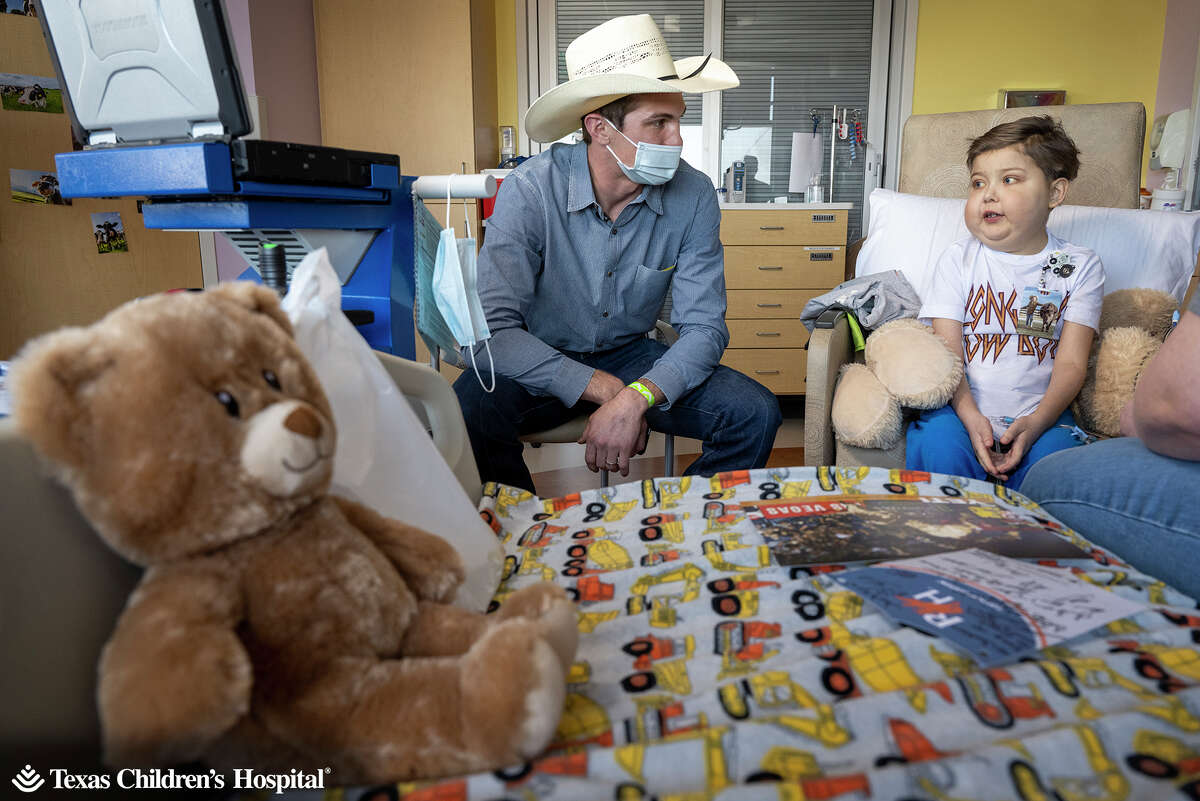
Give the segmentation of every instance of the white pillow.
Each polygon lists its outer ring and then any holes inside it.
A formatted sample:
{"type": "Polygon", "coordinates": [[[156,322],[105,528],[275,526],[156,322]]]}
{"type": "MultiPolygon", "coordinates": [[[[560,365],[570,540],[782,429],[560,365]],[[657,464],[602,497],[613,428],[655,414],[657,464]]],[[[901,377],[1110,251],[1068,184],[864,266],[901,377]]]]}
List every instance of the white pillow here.
{"type": "MultiPolygon", "coordinates": [[[[1105,292],[1137,287],[1163,290],[1182,302],[1195,267],[1200,246],[1200,213],[1165,212],[1083,206],[1062,206],[1050,213],[1049,230],[1065,241],[1094,250],[1104,265],[1106,275],[1105,292]]],[[[969,235],[963,219],[965,200],[927,197],[876,189],[870,195],[870,229],[856,262],[857,277],[899,268],[919,294],[923,294],[924,284],[942,251],[954,242],[969,235]]]]}
{"type": "Polygon", "coordinates": [[[919,295],[924,295],[925,283],[942,252],[951,244],[969,235],[963,216],[965,200],[904,194],[885,189],[874,189],[870,196],[869,233],[858,255],[855,268],[856,276],[869,275],[894,269],[900,269],[919,295]]]}

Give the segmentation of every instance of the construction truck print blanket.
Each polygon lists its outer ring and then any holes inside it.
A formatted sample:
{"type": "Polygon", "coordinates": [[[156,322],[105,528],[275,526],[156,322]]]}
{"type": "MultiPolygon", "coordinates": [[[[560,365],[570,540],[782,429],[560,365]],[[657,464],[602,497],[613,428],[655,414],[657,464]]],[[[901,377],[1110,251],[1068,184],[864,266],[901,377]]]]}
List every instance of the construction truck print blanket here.
{"type": "Polygon", "coordinates": [[[930,801],[1137,801],[1155,798],[1200,798],[1200,611],[1195,600],[1130,567],[1052,519],[1026,498],[993,484],[912,471],[807,467],[647,480],[547,500],[503,485],[487,484],[480,511],[507,548],[506,570],[492,608],[525,586],[548,579],[564,587],[577,603],[581,639],[561,719],[551,747],[535,761],[502,770],[425,783],[287,793],[289,798],[371,801],[386,799],[640,799],[677,800],[926,799],[930,801]],[[900,625],[836,580],[846,564],[782,565],[750,513],[763,503],[888,496],[972,499],[1024,519],[1039,519],[1078,557],[1027,559],[1137,603],[1138,612],[1008,664],[983,668],[948,640],[900,625]]]}

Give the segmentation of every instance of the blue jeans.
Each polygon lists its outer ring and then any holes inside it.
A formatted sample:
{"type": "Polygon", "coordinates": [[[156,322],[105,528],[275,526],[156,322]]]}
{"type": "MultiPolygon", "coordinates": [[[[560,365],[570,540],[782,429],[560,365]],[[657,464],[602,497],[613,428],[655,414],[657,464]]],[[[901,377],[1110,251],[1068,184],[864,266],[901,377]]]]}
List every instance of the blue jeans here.
{"type": "MultiPolygon", "coordinates": [[[[708,475],[731,470],[765,467],[782,417],[776,397],[761,384],[728,367],[718,366],[708,379],[677,400],[666,410],[653,406],[645,416],[651,430],[703,441],[701,456],[685,469],[684,475],[708,475]]],[[[524,461],[521,435],[549,429],[598,407],[583,401],[570,408],[553,396],[533,395],[513,380],[497,375],[494,393],[485,393],[470,368],[454,384],[482,481],[492,480],[534,492],[532,478],[524,461]]],[[[570,358],[617,376],[626,385],[644,375],[668,348],[661,343],[648,339],[638,339],[622,347],[599,353],[566,353],[570,358]]]]}
{"type": "Polygon", "coordinates": [[[1110,550],[1142,572],[1163,580],[1194,599],[1200,597],[1200,462],[1179,460],[1151,452],[1138,438],[1118,438],[1098,442],[1081,449],[1051,455],[1031,469],[1018,491],[1040,504],[1049,513],[1095,543],[1110,550]]]}
{"type": "MultiPolygon", "coordinates": [[[[908,425],[906,447],[906,467],[910,469],[944,473],[985,480],[990,476],[978,462],[967,431],[951,406],[947,405],[939,409],[923,411],[918,419],[908,425]]],[[[1049,454],[1079,445],[1070,432],[1058,426],[1075,426],[1074,418],[1069,409],[1060,416],[1055,425],[1046,430],[1030,448],[1006,482],[1009,487],[1018,488],[1030,466],[1049,454]]]]}

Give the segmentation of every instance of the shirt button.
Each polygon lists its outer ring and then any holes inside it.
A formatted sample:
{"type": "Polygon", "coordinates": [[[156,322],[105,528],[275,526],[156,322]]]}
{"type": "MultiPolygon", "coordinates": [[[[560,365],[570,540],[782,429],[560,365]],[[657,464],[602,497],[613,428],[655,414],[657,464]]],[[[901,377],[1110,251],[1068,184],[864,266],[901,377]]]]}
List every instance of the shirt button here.
{"type": "Polygon", "coordinates": [[[610,229],[611,235],[615,235],[614,236],[618,234],[618,230],[615,226],[610,229]]]}
{"type": "Polygon", "coordinates": [[[607,273],[607,277],[612,277],[614,273],[612,272],[614,271],[608,271],[607,273]]]}
{"type": "Polygon", "coordinates": [[[602,317],[606,319],[609,315],[610,314],[606,311],[602,313],[602,317]]]}

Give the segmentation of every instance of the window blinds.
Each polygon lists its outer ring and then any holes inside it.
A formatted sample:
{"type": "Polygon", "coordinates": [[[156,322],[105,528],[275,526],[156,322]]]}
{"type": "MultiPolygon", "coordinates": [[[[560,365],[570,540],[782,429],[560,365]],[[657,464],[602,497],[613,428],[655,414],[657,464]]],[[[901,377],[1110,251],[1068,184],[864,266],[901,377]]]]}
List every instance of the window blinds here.
{"type": "MultiPolygon", "coordinates": [[[[833,198],[829,197],[830,124],[833,105],[860,110],[860,119],[865,133],[869,97],[874,0],[724,0],[723,58],[737,74],[742,85],[722,93],[722,127],[721,170],[748,155],[757,160],[757,175],[751,175],[751,164],[747,165],[747,202],[760,202],[787,194],[793,131],[812,131],[811,108],[819,112],[823,147],[822,183],[828,200],[855,204],[849,215],[850,241],[860,237],[865,159],[864,147],[858,146],[855,160],[851,160],[850,141],[837,141],[833,198]]],[[[850,136],[855,135],[850,114],[850,136]]]]}
{"type": "MultiPolygon", "coordinates": [[[[823,152],[822,184],[828,200],[853,203],[849,218],[850,240],[860,237],[865,167],[864,147],[859,146],[852,160],[850,141],[837,141],[833,198],[829,196],[830,125],[833,105],[860,110],[860,122],[866,131],[870,78],[874,0],[724,0],[722,58],[735,70],[742,86],[722,93],[720,176],[733,161],[751,159],[747,167],[747,202],[762,202],[788,193],[792,132],[812,130],[811,108],[819,113],[823,152]]],[[[564,51],[575,37],[615,16],[648,13],[655,18],[675,58],[704,54],[704,0],[557,0],[555,4],[557,75],[559,83],[567,80],[564,51]]],[[[685,157],[697,168],[698,134],[702,121],[700,95],[684,95],[688,108],[684,118],[685,157]]],[[[852,116],[847,117],[853,137],[852,116]]]]}

